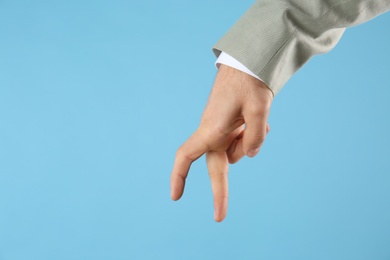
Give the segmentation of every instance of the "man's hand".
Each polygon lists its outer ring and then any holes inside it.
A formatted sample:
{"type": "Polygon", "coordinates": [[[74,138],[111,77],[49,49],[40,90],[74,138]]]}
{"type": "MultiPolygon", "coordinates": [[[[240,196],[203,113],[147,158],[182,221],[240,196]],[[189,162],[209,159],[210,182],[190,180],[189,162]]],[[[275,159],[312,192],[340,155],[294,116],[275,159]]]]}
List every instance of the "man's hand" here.
{"type": "Polygon", "coordinates": [[[214,197],[214,217],[217,222],[222,221],[226,216],[228,200],[228,163],[234,163],[238,161],[245,155],[253,157],[257,154],[269,130],[268,121],[269,110],[273,99],[273,94],[264,83],[249,75],[233,68],[221,64],[214,85],[200,123],[199,127],[187,141],[178,149],[171,177],[171,196],[173,200],[178,200],[183,194],[185,183],[191,164],[201,156],[205,154],[214,197]]]}

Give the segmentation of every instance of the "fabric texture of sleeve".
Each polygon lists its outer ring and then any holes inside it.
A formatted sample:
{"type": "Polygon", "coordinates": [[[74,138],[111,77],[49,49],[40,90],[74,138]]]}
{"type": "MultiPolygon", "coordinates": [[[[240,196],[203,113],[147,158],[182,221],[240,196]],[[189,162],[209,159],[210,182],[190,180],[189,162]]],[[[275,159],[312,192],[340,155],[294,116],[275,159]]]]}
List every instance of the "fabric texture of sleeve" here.
{"type": "Polygon", "coordinates": [[[345,28],[365,22],[389,10],[390,6],[390,0],[258,0],[218,42],[213,48],[214,53],[218,57],[222,50],[236,59],[265,82],[272,91],[276,95],[295,72],[314,55],[327,52],[335,46],[344,32],[345,28]]]}

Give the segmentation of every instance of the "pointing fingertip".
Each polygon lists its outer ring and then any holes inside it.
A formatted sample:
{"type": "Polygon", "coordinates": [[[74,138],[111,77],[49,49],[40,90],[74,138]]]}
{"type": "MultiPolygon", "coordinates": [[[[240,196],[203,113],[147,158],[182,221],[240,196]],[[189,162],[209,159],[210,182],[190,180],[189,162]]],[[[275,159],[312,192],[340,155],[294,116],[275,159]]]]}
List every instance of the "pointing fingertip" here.
{"type": "Polygon", "coordinates": [[[226,196],[218,205],[217,204],[214,210],[214,220],[217,222],[222,222],[225,218],[227,214],[228,200],[226,196]]]}
{"type": "Polygon", "coordinates": [[[222,222],[224,218],[225,217],[221,216],[221,213],[216,211],[214,213],[214,220],[217,222],[222,222]]]}
{"type": "Polygon", "coordinates": [[[177,199],[174,193],[172,192],[171,191],[171,195],[170,195],[172,200],[175,201],[177,201],[177,199]]]}
{"type": "Polygon", "coordinates": [[[180,199],[182,195],[182,192],[177,192],[179,191],[172,190],[171,193],[171,199],[174,201],[176,201],[180,199]]]}

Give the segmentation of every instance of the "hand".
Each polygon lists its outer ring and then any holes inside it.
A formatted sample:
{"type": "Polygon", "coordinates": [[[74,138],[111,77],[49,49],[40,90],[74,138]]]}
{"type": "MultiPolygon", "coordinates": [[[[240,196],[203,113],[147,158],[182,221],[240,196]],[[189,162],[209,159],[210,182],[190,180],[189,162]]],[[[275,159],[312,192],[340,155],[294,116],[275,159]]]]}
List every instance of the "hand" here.
{"type": "Polygon", "coordinates": [[[238,161],[244,156],[254,157],[259,151],[269,130],[268,121],[269,112],[273,98],[273,94],[263,82],[245,73],[225,65],[221,65],[207,104],[201,119],[200,126],[193,134],[177,151],[171,178],[171,196],[174,201],[180,199],[184,191],[185,181],[192,163],[206,152],[206,159],[214,197],[214,220],[220,223],[225,217],[227,212],[228,196],[228,163],[234,163],[238,161]]]}

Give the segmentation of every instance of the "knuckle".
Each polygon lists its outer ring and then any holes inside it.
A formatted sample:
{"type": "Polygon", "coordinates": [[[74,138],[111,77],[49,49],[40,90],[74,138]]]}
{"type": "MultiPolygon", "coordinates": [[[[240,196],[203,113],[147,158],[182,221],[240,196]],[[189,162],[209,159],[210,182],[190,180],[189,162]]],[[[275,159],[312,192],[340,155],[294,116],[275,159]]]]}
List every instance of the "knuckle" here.
{"type": "Polygon", "coordinates": [[[187,158],[188,156],[183,147],[184,146],[180,146],[177,150],[176,153],[176,157],[179,158],[187,158]]]}
{"type": "Polygon", "coordinates": [[[264,114],[264,110],[262,106],[257,104],[256,105],[252,105],[247,107],[246,109],[246,113],[251,116],[254,117],[259,117],[263,115],[264,114]]]}
{"type": "Polygon", "coordinates": [[[223,194],[221,197],[222,199],[227,200],[229,199],[229,195],[227,194],[223,194]]]}
{"type": "Polygon", "coordinates": [[[229,134],[225,127],[224,127],[221,125],[215,124],[212,130],[213,130],[214,134],[219,137],[221,136],[225,136],[229,134]]]}
{"type": "Polygon", "coordinates": [[[181,157],[183,152],[182,149],[182,147],[179,147],[176,151],[176,157],[181,157]]]}
{"type": "Polygon", "coordinates": [[[205,129],[204,129],[203,133],[205,142],[208,144],[212,143],[214,141],[227,136],[229,133],[225,128],[225,127],[219,124],[213,124],[211,125],[205,129]]]}

